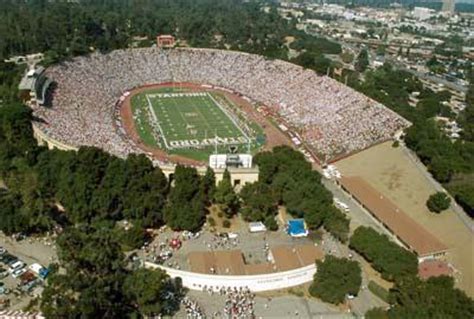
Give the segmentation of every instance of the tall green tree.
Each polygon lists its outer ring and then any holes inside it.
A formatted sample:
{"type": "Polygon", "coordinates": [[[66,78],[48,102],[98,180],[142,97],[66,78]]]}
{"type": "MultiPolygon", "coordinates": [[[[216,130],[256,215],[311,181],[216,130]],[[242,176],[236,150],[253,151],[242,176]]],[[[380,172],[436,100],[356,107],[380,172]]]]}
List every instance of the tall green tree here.
{"type": "Polygon", "coordinates": [[[40,303],[41,312],[48,318],[133,318],[148,315],[167,315],[172,316],[179,308],[180,301],[184,292],[180,280],[171,280],[164,272],[141,269],[133,271],[128,270],[123,254],[111,228],[105,222],[95,226],[85,225],[67,228],[58,238],[57,243],[60,268],[52,273],[48,278],[40,303]]]}
{"type": "Polygon", "coordinates": [[[201,184],[202,192],[208,205],[214,200],[214,196],[216,189],[216,183],[215,174],[213,170],[209,167],[207,167],[205,174],[202,179],[201,184]]]}
{"type": "Polygon", "coordinates": [[[235,192],[234,188],[232,186],[231,178],[230,174],[226,168],[223,174],[223,179],[219,183],[216,189],[214,196],[215,201],[220,207],[224,214],[229,218],[236,214],[238,211],[240,203],[239,199],[235,192]]]}
{"type": "Polygon", "coordinates": [[[259,167],[259,182],[244,186],[240,193],[243,207],[242,214],[246,220],[256,220],[268,223],[268,228],[275,227],[274,217],[277,212],[277,205],[284,205],[292,216],[299,218],[304,218],[310,229],[316,229],[323,226],[335,236],[342,241],[346,240],[349,229],[349,220],[333,206],[332,194],[321,184],[321,175],[312,169],[311,165],[301,153],[285,146],[276,147],[270,152],[262,152],[255,157],[255,161],[259,167]]]}
{"type": "Polygon", "coordinates": [[[76,318],[80,317],[93,318],[113,318],[122,317],[131,311],[122,290],[122,286],[126,276],[124,258],[119,245],[114,239],[110,230],[103,228],[99,230],[86,226],[77,228],[69,228],[59,237],[57,243],[59,260],[63,270],[53,273],[49,279],[41,298],[41,310],[46,317],[55,318],[61,317],[76,318]]]}
{"type": "Polygon", "coordinates": [[[359,291],[362,282],[361,269],[357,261],[353,261],[343,258],[338,258],[331,255],[327,255],[324,261],[316,261],[317,271],[314,276],[314,280],[309,289],[310,295],[317,297],[326,302],[337,304],[342,303],[345,299],[347,295],[357,295],[359,291]]]}
{"type": "Polygon", "coordinates": [[[123,213],[125,217],[139,222],[146,227],[154,227],[161,226],[164,220],[163,211],[165,205],[168,188],[168,181],[160,168],[154,167],[149,159],[144,154],[136,155],[132,154],[127,158],[126,163],[125,175],[123,177],[123,181],[126,182],[124,190],[124,208],[123,213]]]}
{"type": "Polygon", "coordinates": [[[391,306],[387,313],[389,318],[470,318],[474,316],[474,301],[470,298],[462,291],[454,287],[454,281],[453,277],[442,276],[438,277],[430,278],[425,282],[415,277],[407,278],[397,283],[390,291],[391,306]]]}
{"type": "Polygon", "coordinates": [[[206,209],[205,204],[206,204],[205,197],[200,188],[201,180],[195,168],[178,165],[177,164],[174,175],[174,186],[171,188],[164,216],[166,222],[172,229],[196,231],[201,227],[205,220],[206,209]]]}
{"type": "Polygon", "coordinates": [[[141,315],[146,317],[164,315],[170,315],[179,310],[180,302],[185,292],[180,280],[171,280],[167,274],[160,269],[153,270],[141,268],[135,271],[125,279],[124,286],[125,295],[136,303],[137,310],[141,315]]]}
{"type": "Polygon", "coordinates": [[[369,58],[367,49],[362,49],[358,56],[357,56],[354,67],[355,67],[356,71],[361,72],[361,73],[365,71],[369,65],[369,58]]]}

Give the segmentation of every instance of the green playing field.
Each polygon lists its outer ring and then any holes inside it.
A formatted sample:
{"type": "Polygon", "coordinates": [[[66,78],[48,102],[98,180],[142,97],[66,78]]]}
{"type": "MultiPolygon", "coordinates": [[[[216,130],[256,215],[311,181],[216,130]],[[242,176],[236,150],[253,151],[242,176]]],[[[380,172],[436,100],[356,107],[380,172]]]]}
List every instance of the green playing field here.
{"type": "Polygon", "coordinates": [[[252,150],[256,148],[255,135],[251,133],[256,131],[254,125],[249,126],[232,112],[230,105],[226,104],[224,97],[207,92],[200,92],[169,90],[155,90],[132,96],[132,108],[137,130],[143,141],[150,146],[157,146],[168,151],[169,153],[180,154],[204,161],[217,145],[219,152],[226,151],[230,145],[237,146],[243,151],[247,151],[247,146],[250,142],[252,150]],[[196,156],[189,155],[196,151],[196,156]]]}

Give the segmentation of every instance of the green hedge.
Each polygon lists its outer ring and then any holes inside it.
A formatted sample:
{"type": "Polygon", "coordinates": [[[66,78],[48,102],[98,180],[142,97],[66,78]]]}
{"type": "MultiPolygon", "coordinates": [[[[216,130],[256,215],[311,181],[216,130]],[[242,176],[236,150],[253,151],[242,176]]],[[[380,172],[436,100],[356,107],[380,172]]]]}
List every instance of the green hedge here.
{"type": "Polygon", "coordinates": [[[368,285],[368,289],[375,295],[384,301],[388,303],[389,295],[389,294],[388,290],[387,290],[375,282],[371,280],[368,285]]]}

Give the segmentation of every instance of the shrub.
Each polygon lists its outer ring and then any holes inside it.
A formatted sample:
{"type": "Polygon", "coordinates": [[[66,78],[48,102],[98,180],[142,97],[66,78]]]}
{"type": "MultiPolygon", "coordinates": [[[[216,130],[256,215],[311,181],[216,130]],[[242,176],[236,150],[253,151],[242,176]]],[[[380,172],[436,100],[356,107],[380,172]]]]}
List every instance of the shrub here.
{"type": "Polygon", "coordinates": [[[389,292],[384,288],[375,282],[371,280],[368,285],[368,289],[375,295],[384,301],[388,303],[389,301],[389,292]]]}
{"type": "Polygon", "coordinates": [[[381,273],[383,278],[390,281],[395,281],[406,276],[415,276],[418,272],[418,261],[416,255],[393,242],[385,235],[380,234],[372,228],[368,227],[360,226],[354,232],[350,239],[350,247],[359,253],[371,264],[374,269],[381,273]]]}
{"type": "Polygon", "coordinates": [[[426,203],[426,204],[428,208],[431,212],[441,213],[440,212],[449,208],[451,201],[451,200],[445,193],[441,192],[438,192],[430,196],[426,203]]]}
{"type": "Polygon", "coordinates": [[[365,317],[367,319],[387,319],[389,318],[387,312],[383,310],[385,309],[379,308],[372,308],[366,312],[365,317]]]}
{"type": "Polygon", "coordinates": [[[230,228],[231,224],[229,220],[225,219],[224,221],[223,219],[222,226],[225,228],[230,228]]]}
{"type": "Polygon", "coordinates": [[[214,218],[212,217],[208,217],[208,222],[211,227],[215,227],[216,226],[216,222],[214,218]]]}
{"type": "Polygon", "coordinates": [[[144,243],[150,238],[144,229],[138,226],[134,226],[127,230],[123,229],[117,230],[118,234],[118,238],[121,245],[124,251],[129,251],[134,249],[138,249],[143,246],[144,243]]]}
{"type": "Polygon", "coordinates": [[[273,216],[269,216],[265,219],[264,223],[267,229],[271,231],[274,231],[278,230],[278,225],[273,216]]]}

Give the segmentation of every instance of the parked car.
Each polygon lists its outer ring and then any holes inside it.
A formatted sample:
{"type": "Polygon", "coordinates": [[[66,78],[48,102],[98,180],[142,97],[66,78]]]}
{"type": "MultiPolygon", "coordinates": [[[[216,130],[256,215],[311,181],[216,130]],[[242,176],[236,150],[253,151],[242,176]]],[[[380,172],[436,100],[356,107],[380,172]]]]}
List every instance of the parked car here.
{"type": "Polygon", "coordinates": [[[18,259],[18,258],[8,253],[4,254],[5,255],[0,256],[1,259],[0,259],[4,264],[9,265],[19,260],[18,259]]]}
{"type": "Polygon", "coordinates": [[[12,276],[13,278],[17,278],[19,277],[26,272],[26,269],[24,268],[21,268],[17,269],[12,272],[12,276]]]}
{"type": "Polygon", "coordinates": [[[4,268],[0,267],[0,279],[2,279],[8,276],[9,273],[7,272],[9,271],[4,268]]]}
{"type": "Polygon", "coordinates": [[[44,279],[48,276],[50,270],[37,263],[33,263],[28,267],[29,269],[30,270],[39,277],[39,278],[44,279]]]}
{"type": "Polygon", "coordinates": [[[40,284],[39,280],[35,278],[35,279],[28,282],[24,284],[23,284],[19,287],[21,291],[26,292],[27,292],[31,291],[34,287],[40,284]]]}
{"type": "Polygon", "coordinates": [[[25,268],[26,264],[23,262],[19,260],[17,260],[17,261],[9,265],[10,269],[10,270],[12,273],[17,270],[25,268]]]}
{"type": "Polygon", "coordinates": [[[0,295],[6,295],[10,293],[10,290],[5,286],[3,282],[0,282],[0,295]]]}

